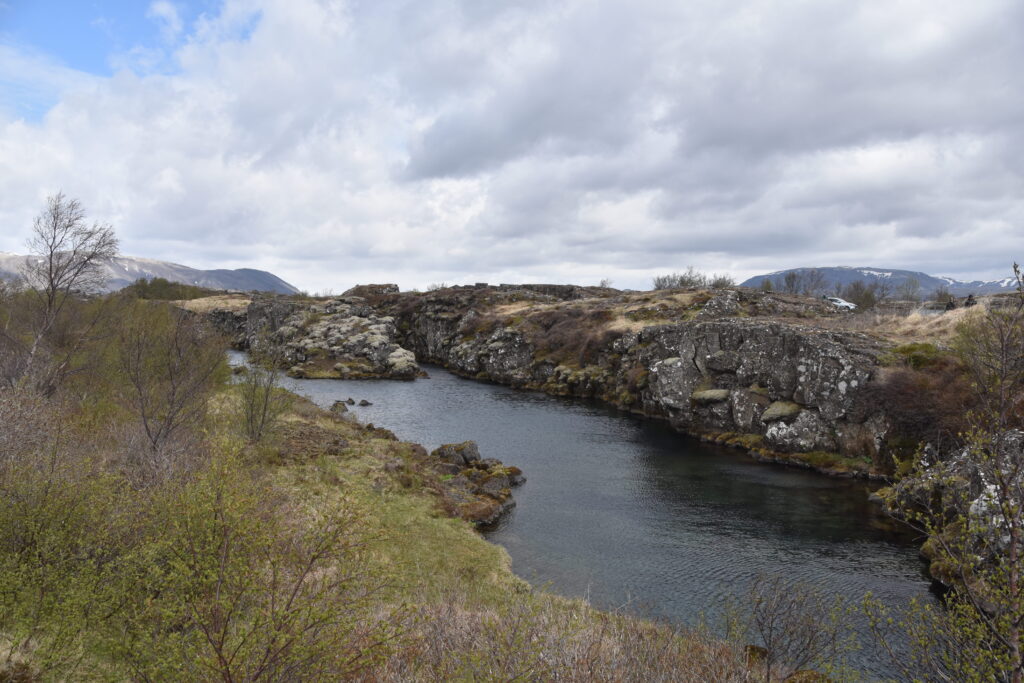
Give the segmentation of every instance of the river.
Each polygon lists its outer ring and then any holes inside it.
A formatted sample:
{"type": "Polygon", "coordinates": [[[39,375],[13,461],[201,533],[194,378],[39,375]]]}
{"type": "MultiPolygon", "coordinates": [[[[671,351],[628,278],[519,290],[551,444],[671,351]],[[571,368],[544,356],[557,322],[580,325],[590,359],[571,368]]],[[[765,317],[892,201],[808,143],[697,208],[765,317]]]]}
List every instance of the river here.
{"type": "MultiPolygon", "coordinates": [[[[423,365],[431,377],[413,382],[283,379],[283,385],[325,407],[349,397],[371,401],[372,406],[350,408],[360,420],[390,429],[403,440],[415,441],[431,449],[443,443],[475,440],[483,455],[522,468],[528,482],[514,491],[517,507],[485,537],[507,548],[517,575],[565,595],[585,597],[600,608],[618,608],[694,626],[704,613],[713,624],[731,595],[741,599],[758,574],[776,575],[857,601],[868,591],[887,604],[902,604],[912,597],[933,600],[915,539],[903,533],[869,501],[870,483],[829,477],[790,467],[760,463],[736,450],[710,445],[676,433],[662,423],[623,413],[599,402],[561,398],[460,378],[437,366],[423,365]]],[[[891,673],[868,642],[854,661],[857,666],[879,675],[891,673]]]]}

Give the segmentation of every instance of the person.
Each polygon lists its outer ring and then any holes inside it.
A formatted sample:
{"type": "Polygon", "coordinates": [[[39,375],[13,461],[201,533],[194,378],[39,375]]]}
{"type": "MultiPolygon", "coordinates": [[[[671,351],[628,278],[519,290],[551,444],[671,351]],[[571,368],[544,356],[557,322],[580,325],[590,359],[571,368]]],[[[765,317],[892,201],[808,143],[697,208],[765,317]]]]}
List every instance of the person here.
{"type": "Polygon", "coordinates": [[[969,294],[966,299],[964,303],[964,307],[972,307],[977,303],[975,299],[973,294],[969,294]]]}
{"type": "Polygon", "coordinates": [[[956,307],[955,299],[951,295],[947,300],[945,307],[946,311],[954,310],[956,307]]]}

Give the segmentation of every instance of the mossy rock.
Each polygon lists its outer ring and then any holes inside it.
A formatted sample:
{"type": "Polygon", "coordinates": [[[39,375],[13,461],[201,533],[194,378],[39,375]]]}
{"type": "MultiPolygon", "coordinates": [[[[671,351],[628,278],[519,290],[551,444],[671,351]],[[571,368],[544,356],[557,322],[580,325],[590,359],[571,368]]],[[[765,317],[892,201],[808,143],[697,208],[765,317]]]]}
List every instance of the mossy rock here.
{"type": "Polygon", "coordinates": [[[804,409],[799,404],[788,401],[774,401],[762,414],[761,421],[765,423],[795,417],[804,409]]]}
{"type": "Polygon", "coordinates": [[[690,396],[690,400],[702,404],[716,403],[725,401],[729,398],[730,392],[728,389],[706,389],[694,391],[690,396]]]}

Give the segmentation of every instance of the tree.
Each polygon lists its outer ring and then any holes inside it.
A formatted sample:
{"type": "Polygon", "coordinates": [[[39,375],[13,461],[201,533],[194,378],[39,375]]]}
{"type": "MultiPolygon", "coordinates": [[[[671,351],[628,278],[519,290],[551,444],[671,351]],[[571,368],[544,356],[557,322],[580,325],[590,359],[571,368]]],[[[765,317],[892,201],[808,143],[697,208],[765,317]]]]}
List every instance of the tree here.
{"type": "Polygon", "coordinates": [[[902,300],[907,301],[920,301],[920,293],[921,289],[919,281],[915,278],[911,277],[904,281],[897,289],[897,297],[902,300]]]}
{"type": "Polygon", "coordinates": [[[96,291],[104,282],[102,262],[117,254],[117,241],[111,228],[97,223],[87,225],[82,204],[59,193],[48,198],[45,207],[35,219],[28,245],[30,253],[23,266],[24,296],[11,298],[0,333],[0,345],[4,350],[3,377],[9,385],[28,375],[34,376],[34,382],[47,394],[52,393],[67,373],[74,357],[96,323],[96,319],[79,319],[70,311],[78,295],[96,291]]]}
{"type": "MultiPolygon", "coordinates": [[[[209,395],[221,378],[224,367],[224,343],[202,319],[167,305],[138,301],[126,306],[117,341],[117,366],[124,383],[124,402],[139,420],[147,447],[133,453],[133,470],[142,481],[157,480],[173,472],[185,463],[177,461],[177,453],[165,449],[200,424],[205,416],[209,395]]],[[[188,453],[197,450],[185,448],[181,452],[188,453]]]]}
{"type": "Polygon", "coordinates": [[[797,294],[802,291],[804,283],[804,278],[802,273],[798,271],[789,271],[783,277],[781,290],[786,293],[793,294],[797,294]]]}
{"type": "Polygon", "coordinates": [[[77,199],[70,199],[59,193],[48,198],[44,210],[35,218],[28,246],[31,254],[26,260],[23,271],[24,280],[39,299],[43,307],[43,316],[40,336],[48,331],[71,295],[75,293],[93,293],[105,283],[101,262],[117,255],[118,243],[111,226],[95,223],[87,226],[84,210],[77,199]]]}
{"type": "Polygon", "coordinates": [[[841,298],[857,305],[858,309],[862,310],[872,308],[875,306],[878,300],[878,287],[877,283],[873,283],[866,285],[862,280],[856,280],[842,289],[841,298]]]}
{"type": "MultiPolygon", "coordinates": [[[[899,624],[911,639],[912,657],[893,657],[908,678],[935,680],[988,680],[1020,682],[1024,679],[1024,430],[1024,288],[1019,267],[1014,265],[1019,300],[1013,310],[987,311],[964,322],[958,330],[955,349],[976,394],[976,408],[969,416],[969,428],[963,436],[963,446],[950,456],[924,448],[912,472],[888,492],[889,506],[917,529],[929,535],[925,550],[932,560],[932,573],[952,587],[943,611],[915,604],[899,624]]],[[[893,623],[886,609],[875,603],[869,606],[874,628],[885,645],[893,623]]]]}
{"type": "Polygon", "coordinates": [[[697,270],[692,266],[688,266],[686,273],[675,272],[667,275],[660,275],[655,277],[652,282],[654,290],[688,288],[705,287],[709,285],[708,277],[703,273],[697,270]]]}
{"type": "Polygon", "coordinates": [[[824,293],[827,287],[827,280],[824,273],[820,270],[816,269],[808,270],[804,275],[804,280],[802,293],[807,296],[816,297],[824,293]]]}
{"type": "Polygon", "coordinates": [[[241,400],[242,424],[245,435],[249,442],[253,444],[259,443],[276,425],[279,419],[290,405],[289,395],[278,387],[278,383],[283,355],[281,347],[264,338],[260,343],[253,345],[254,351],[250,354],[253,361],[244,373],[238,384],[241,400]]]}

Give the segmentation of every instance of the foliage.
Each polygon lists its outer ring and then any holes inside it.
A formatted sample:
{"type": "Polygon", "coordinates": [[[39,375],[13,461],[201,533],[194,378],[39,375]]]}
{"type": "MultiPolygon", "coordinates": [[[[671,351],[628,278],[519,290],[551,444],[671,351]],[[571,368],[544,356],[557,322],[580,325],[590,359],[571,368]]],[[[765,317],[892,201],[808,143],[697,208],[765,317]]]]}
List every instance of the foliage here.
{"type": "Polygon", "coordinates": [[[282,363],[280,347],[271,344],[267,339],[253,346],[260,350],[237,383],[241,404],[242,426],[244,434],[250,444],[259,444],[269,432],[273,431],[281,417],[290,405],[289,395],[279,388],[280,368],[282,363]]]}
{"type": "Polygon", "coordinates": [[[219,290],[212,289],[169,281],[165,278],[155,277],[150,279],[140,278],[130,285],[122,289],[121,293],[127,296],[140,299],[174,301],[191,300],[218,294],[219,290]]]}
{"type": "Polygon", "coordinates": [[[942,611],[914,604],[902,615],[893,615],[876,603],[867,604],[877,633],[884,640],[887,630],[898,629],[910,635],[914,655],[909,659],[894,657],[894,662],[908,677],[935,680],[1021,681],[1024,677],[1024,434],[1021,407],[1024,402],[1024,293],[1019,268],[1014,265],[1020,303],[1013,311],[990,311],[961,325],[955,346],[976,398],[963,437],[964,447],[947,456],[926,448],[908,475],[889,491],[888,502],[903,518],[928,535],[933,572],[952,587],[942,611]]]}
{"type": "Polygon", "coordinates": [[[154,476],[176,465],[166,451],[180,434],[202,422],[210,393],[227,376],[223,352],[225,344],[204,321],[189,313],[164,305],[142,302],[125,305],[117,337],[117,368],[123,380],[121,396],[137,417],[144,433],[149,453],[139,452],[140,464],[154,476]]]}
{"type": "Polygon", "coordinates": [[[692,266],[688,266],[686,272],[682,273],[675,272],[670,274],[660,275],[653,278],[652,289],[656,290],[713,287],[725,287],[734,285],[732,278],[727,275],[721,275],[715,274],[710,277],[704,273],[698,271],[692,266]]]}

